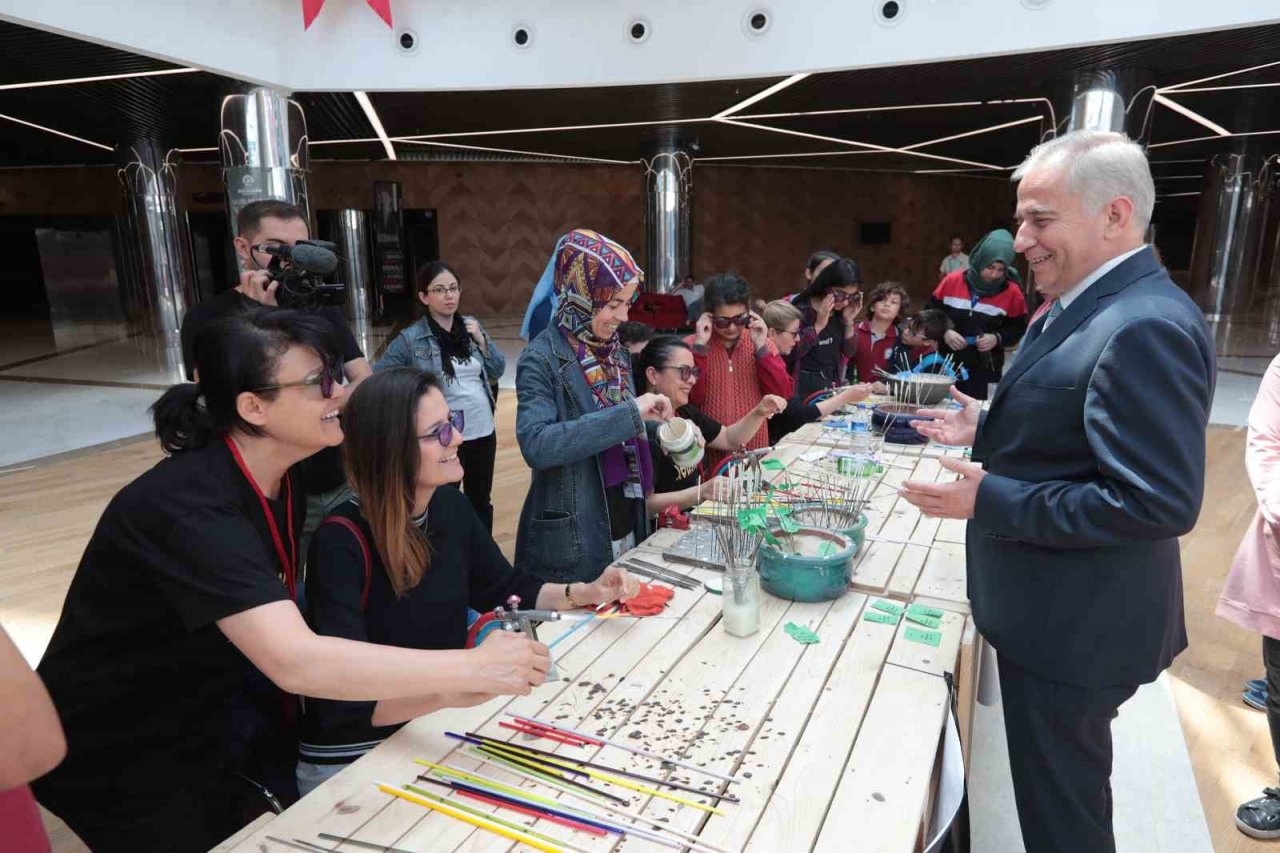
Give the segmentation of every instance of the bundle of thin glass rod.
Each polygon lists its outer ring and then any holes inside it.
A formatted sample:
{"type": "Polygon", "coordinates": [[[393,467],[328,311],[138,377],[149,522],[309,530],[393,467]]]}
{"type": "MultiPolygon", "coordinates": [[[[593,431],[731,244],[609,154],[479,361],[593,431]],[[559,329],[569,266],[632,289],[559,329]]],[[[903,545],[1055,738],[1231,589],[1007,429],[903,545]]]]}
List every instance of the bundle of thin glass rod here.
{"type": "Polygon", "coordinates": [[[796,468],[788,475],[796,486],[804,486],[803,492],[809,499],[805,505],[793,511],[792,516],[796,521],[806,526],[832,530],[846,530],[854,527],[885,477],[886,468],[872,455],[834,456],[825,457],[821,464],[804,469],[796,468]]]}
{"type": "Polygon", "coordinates": [[[758,456],[748,456],[733,461],[722,475],[727,481],[724,495],[719,502],[721,514],[696,517],[712,523],[718,545],[727,565],[753,565],[762,539],[767,529],[767,486],[758,456]]]}
{"type": "Polygon", "coordinates": [[[896,373],[878,367],[875,374],[884,379],[892,397],[899,403],[920,406],[937,402],[937,389],[942,386],[949,387],[954,383],[957,370],[953,355],[947,354],[941,362],[942,373],[913,373],[908,359],[904,355],[896,373]]]}

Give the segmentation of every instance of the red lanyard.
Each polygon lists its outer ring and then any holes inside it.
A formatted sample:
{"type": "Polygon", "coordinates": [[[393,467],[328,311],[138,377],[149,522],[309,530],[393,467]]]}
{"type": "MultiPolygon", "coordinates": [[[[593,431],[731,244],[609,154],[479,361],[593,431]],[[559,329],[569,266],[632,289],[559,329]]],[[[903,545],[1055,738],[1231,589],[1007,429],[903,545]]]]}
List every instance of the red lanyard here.
{"type": "Polygon", "coordinates": [[[287,471],[284,478],[285,488],[285,506],[290,552],[286,552],[275,518],[263,492],[248,469],[234,440],[228,435],[224,435],[224,440],[230,450],[237,465],[253,489],[261,505],[283,573],[285,582],[291,598],[296,599],[296,542],[294,538],[291,481],[287,471]]]}

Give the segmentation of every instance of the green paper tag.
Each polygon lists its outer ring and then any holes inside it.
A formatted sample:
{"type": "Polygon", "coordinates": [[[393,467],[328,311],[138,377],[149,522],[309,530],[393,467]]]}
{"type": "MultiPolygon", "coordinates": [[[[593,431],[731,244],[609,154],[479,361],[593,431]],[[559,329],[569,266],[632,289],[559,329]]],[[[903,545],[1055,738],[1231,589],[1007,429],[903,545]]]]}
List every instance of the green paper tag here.
{"type": "Polygon", "coordinates": [[[819,636],[807,627],[790,622],[784,626],[785,632],[799,643],[804,644],[814,644],[820,642],[819,636]]]}
{"type": "Polygon", "coordinates": [[[790,509],[785,507],[781,507],[776,512],[779,523],[783,531],[789,534],[795,533],[800,530],[800,525],[794,520],[790,509]]]}
{"type": "Polygon", "coordinates": [[[944,615],[944,611],[938,608],[930,607],[916,603],[913,603],[908,606],[907,611],[910,614],[940,618],[944,615]]]}
{"type": "Polygon", "coordinates": [[[906,618],[910,621],[925,626],[929,628],[936,629],[940,627],[940,619],[935,617],[913,612],[909,608],[906,613],[906,618]]]}
{"type": "Polygon", "coordinates": [[[887,601],[878,600],[869,605],[874,609],[895,615],[900,617],[904,610],[901,606],[887,601]]]}
{"type": "Polygon", "coordinates": [[[899,621],[899,616],[893,614],[887,613],[868,611],[864,613],[863,620],[888,625],[897,625],[899,621]]]}
{"type": "Polygon", "coordinates": [[[775,471],[781,471],[785,469],[785,464],[780,460],[776,458],[765,458],[760,464],[762,468],[775,471]]]}
{"type": "Polygon", "coordinates": [[[929,631],[911,627],[907,627],[904,633],[904,638],[909,641],[925,644],[934,647],[940,646],[942,635],[941,631],[929,631]]]}

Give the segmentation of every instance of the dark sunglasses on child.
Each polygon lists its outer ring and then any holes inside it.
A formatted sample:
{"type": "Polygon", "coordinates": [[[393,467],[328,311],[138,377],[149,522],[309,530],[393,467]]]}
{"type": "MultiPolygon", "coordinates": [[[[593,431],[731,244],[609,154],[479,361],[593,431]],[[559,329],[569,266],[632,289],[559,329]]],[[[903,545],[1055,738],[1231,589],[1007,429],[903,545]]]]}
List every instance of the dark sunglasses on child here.
{"type": "Polygon", "coordinates": [[[732,317],[713,316],[712,320],[715,327],[721,329],[726,329],[733,325],[737,325],[745,328],[750,324],[751,318],[749,312],[732,317]]]}

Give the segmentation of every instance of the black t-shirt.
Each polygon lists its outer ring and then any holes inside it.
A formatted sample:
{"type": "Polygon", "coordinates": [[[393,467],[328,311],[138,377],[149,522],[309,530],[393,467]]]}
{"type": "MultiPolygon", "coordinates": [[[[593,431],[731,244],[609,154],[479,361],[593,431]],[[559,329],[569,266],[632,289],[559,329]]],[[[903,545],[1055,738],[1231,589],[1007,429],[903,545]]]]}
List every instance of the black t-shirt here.
{"type": "Polygon", "coordinates": [[[833,315],[818,337],[817,344],[801,359],[800,370],[805,373],[819,373],[824,376],[827,384],[837,381],[837,375],[839,370],[843,344],[842,336],[843,328],[841,318],[833,315]]]}
{"type": "MultiPolygon", "coordinates": [[[[279,310],[259,303],[231,288],[219,294],[212,299],[194,306],[187,314],[181,329],[181,337],[186,375],[190,381],[194,368],[194,343],[199,333],[211,323],[230,313],[260,310],[279,310]]],[[[330,447],[322,450],[298,464],[296,469],[300,487],[307,495],[333,490],[346,481],[342,468],[340,447],[330,447]]],[[[340,348],[340,358],[344,364],[364,356],[347,323],[341,308],[334,306],[323,306],[312,310],[331,324],[340,348]]]]}
{"type": "MultiPolygon", "coordinates": [[[[650,443],[654,472],[656,493],[667,493],[681,490],[697,484],[697,471],[691,472],[683,478],[679,477],[676,466],[657,441],[650,443]]],[[[701,431],[705,440],[709,444],[717,438],[724,427],[717,421],[704,413],[694,405],[688,404],[677,410],[678,415],[694,423],[701,431]]]]}
{"type": "MultiPolygon", "coordinates": [[[[419,584],[397,599],[368,527],[354,499],[334,511],[359,525],[370,553],[370,567],[367,608],[361,609],[361,596],[365,586],[365,557],[351,530],[333,523],[320,526],[313,537],[308,560],[307,601],[309,623],[318,634],[416,649],[458,649],[466,644],[468,607],[482,613],[504,604],[511,593],[521,596],[523,609],[534,609],[543,580],[514,570],[481,523],[468,499],[456,488],[438,488],[428,505],[427,529],[432,561],[419,584]]],[[[400,726],[373,727],[370,721],[375,702],[348,702],[308,699],[305,706],[301,751],[303,760],[314,763],[347,764],[373,743],[387,737],[400,726]],[[344,750],[310,748],[340,745],[361,747],[344,750]]]]}
{"type": "MultiPolygon", "coordinates": [[[[234,736],[228,718],[232,701],[242,695],[251,665],[217,628],[216,620],[289,597],[262,507],[224,442],[218,441],[203,449],[184,451],[162,461],[121,490],[107,506],[83,554],[47,652],[38,667],[61,718],[69,746],[66,760],[32,786],[39,800],[59,815],[101,820],[106,813],[126,817],[157,812],[177,798],[201,797],[203,789],[235,771],[234,736]]],[[[294,535],[301,529],[305,499],[295,486],[292,510],[294,535]]],[[[283,488],[275,509],[286,549],[290,549],[283,488]]]]}
{"type": "Polygon", "coordinates": [[[788,401],[786,408],[768,421],[769,444],[775,445],[788,435],[808,423],[821,419],[821,413],[816,404],[812,403],[805,404],[802,397],[796,397],[788,401]]]}

